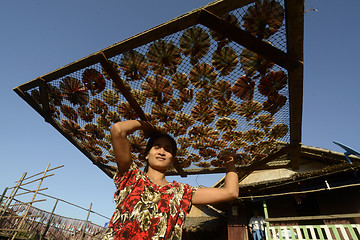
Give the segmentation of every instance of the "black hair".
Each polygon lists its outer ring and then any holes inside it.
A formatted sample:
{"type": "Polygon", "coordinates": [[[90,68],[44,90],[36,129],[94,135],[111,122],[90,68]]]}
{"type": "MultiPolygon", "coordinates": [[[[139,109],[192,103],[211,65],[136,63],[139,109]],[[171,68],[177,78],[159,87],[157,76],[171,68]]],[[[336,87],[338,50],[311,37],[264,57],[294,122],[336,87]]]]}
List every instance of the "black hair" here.
{"type": "Polygon", "coordinates": [[[159,138],[165,137],[166,138],[170,141],[172,149],[172,156],[174,157],[176,156],[177,148],[177,144],[173,137],[165,133],[156,133],[152,135],[151,135],[147,143],[145,150],[145,157],[149,152],[150,150],[153,146],[156,140],[159,138]]]}
{"type": "MultiPolygon", "coordinates": [[[[151,135],[148,141],[145,149],[144,156],[146,156],[149,152],[150,150],[153,146],[156,140],[157,139],[163,137],[167,138],[170,142],[172,147],[172,154],[173,158],[175,158],[177,150],[177,144],[175,140],[169,135],[165,133],[153,133],[155,134],[151,135]]],[[[147,163],[144,169],[145,174],[148,170],[149,164],[147,160],[147,163]]]]}

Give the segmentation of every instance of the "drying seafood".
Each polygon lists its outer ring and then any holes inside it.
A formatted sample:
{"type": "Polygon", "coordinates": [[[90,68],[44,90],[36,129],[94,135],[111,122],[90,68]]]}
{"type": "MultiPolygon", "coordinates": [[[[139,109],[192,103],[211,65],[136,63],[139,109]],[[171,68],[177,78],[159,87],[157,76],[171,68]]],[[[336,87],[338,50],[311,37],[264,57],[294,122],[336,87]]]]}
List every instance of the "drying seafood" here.
{"type": "Polygon", "coordinates": [[[171,75],[175,73],[178,65],[183,61],[180,54],[180,49],[171,41],[158,40],[153,43],[149,46],[148,51],[146,55],[149,63],[150,69],[153,70],[154,74],[159,75],[171,75]]]}
{"type": "Polygon", "coordinates": [[[117,112],[113,111],[108,111],[106,115],[106,118],[113,123],[119,122],[121,121],[121,117],[120,116],[117,112]]]}
{"type": "Polygon", "coordinates": [[[202,90],[196,93],[195,100],[199,105],[206,105],[211,106],[213,105],[212,100],[212,99],[211,95],[210,95],[208,90],[202,89],[202,90]]]}
{"type": "Polygon", "coordinates": [[[197,139],[201,140],[200,139],[205,143],[209,142],[212,140],[217,140],[219,137],[219,132],[208,126],[201,125],[199,126],[193,126],[189,132],[190,139],[194,141],[195,140],[197,139]]]}
{"type": "Polygon", "coordinates": [[[93,120],[94,116],[94,112],[89,107],[85,106],[79,106],[77,110],[80,118],[84,121],[87,122],[91,122],[93,120]]]}
{"type": "Polygon", "coordinates": [[[263,39],[263,38],[267,39],[277,31],[282,25],[284,18],[284,10],[280,3],[276,1],[272,0],[264,0],[262,1],[257,1],[254,5],[249,7],[247,11],[243,17],[243,27],[252,34],[257,37],[263,39]]]}
{"type": "Polygon", "coordinates": [[[173,120],[175,116],[175,113],[169,106],[165,105],[156,105],[156,104],[152,106],[152,113],[156,119],[161,122],[165,122],[173,120]]]}
{"type": "Polygon", "coordinates": [[[99,127],[107,131],[110,131],[110,128],[111,124],[109,120],[108,122],[108,119],[103,115],[102,115],[98,117],[96,121],[99,127]]]}
{"type": "Polygon", "coordinates": [[[285,136],[286,136],[286,135],[288,131],[288,126],[284,124],[281,123],[279,124],[274,125],[270,132],[269,138],[272,139],[279,139],[285,136]]]}
{"type": "Polygon", "coordinates": [[[226,101],[230,99],[232,93],[231,89],[231,85],[229,81],[221,80],[219,80],[219,81],[215,83],[213,87],[211,92],[211,96],[215,99],[219,101],[226,101]]]}
{"type": "Polygon", "coordinates": [[[176,136],[183,135],[186,133],[186,128],[178,123],[176,122],[170,121],[172,122],[165,122],[163,126],[166,130],[166,132],[173,134],[173,136],[178,137],[176,136]]]}
{"type": "Polygon", "coordinates": [[[70,120],[75,121],[73,122],[77,122],[78,116],[77,112],[71,107],[67,105],[61,105],[60,109],[64,116],[70,120]]]}
{"type": "Polygon", "coordinates": [[[146,98],[143,92],[143,91],[137,89],[133,89],[130,91],[132,95],[137,102],[140,106],[144,106],[146,102],[146,98]]]}
{"type": "Polygon", "coordinates": [[[241,139],[242,135],[242,132],[236,131],[229,131],[225,132],[222,136],[222,138],[223,140],[231,142],[234,141],[241,139]]]}
{"type": "Polygon", "coordinates": [[[103,101],[109,105],[110,106],[115,106],[118,102],[120,99],[118,94],[114,91],[110,89],[107,90],[102,93],[102,95],[103,101]]]}
{"type": "Polygon", "coordinates": [[[118,105],[117,110],[121,117],[122,117],[128,120],[133,120],[138,118],[137,114],[136,113],[132,108],[128,102],[122,102],[118,105]]]}
{"type": "Polygon", "coordinates": [[[73,137],[78,138],[76,139],[82,140],[86,137],[86,133],[85,130],[80,127],[80,125],[70,120],[66,119],[62,119],[61,122],[61,124],[64,129],[64,131],[73,137]]]}
{"type": "Polygon", "coordinates": [[[97,114],[102,114],[104,112],[105,114],[108,110],[108,106],[102,101],[98,99],[95,98],[90,101],[89,106],[92,111],[97,114]]]}
{"type": "Polygon", "coordinates": [[[261,112],[262,108],[262,104],[256,101],[243,101],[239,106],[237,112],[239,115],[245,117],[247,121],[249,121],[254,118],[257,114],[261,112]]]}
{"type": "Polygon", "coordinates": [[[277,96],[279,91],[284,88],[287,84],[287,76],[282,70],[276,72],[274,71],[270,71],[266,76],[262,76],[260,80],[260,84],[258,86],[259,92],[264,95],[269,97],[276,96],[277,96]]]}
{"type": "Polygon", "coordinates": [[[179,97],[182,101],[186,103],[191,101],[193,97],[193,95],[194,89],[191,89],[186,88],[182,89],[179,93],[179,97]]]}
{"type": "Polygon", "coordinates": [[[183,127],[187,128],[194,124],[195,122],[195,120],[191,115],[181,112],[177,113],[176,113],[175,117],[176,121],[182,125],[183,127]]]}
{"type": "Polygon", "coordinates": [[[89,68],[84,71],[82,75],[82,81],[88,90],[90,90],[91,94],[94,95],[98,94],[99,93],[105,89],[106,83],[105,79],[104,79],[103,75],[96,70],[92,68],[89,68]]]}
{"type": "Polygon", "coordinates": [[[141,137],[134,135],[128,135],[127,138],[129,142],[131,150],[131,152],[138,153],[144,153],[146,144],[146,141],[141,137]]]}
{"type": "Polygon", "coordinates": [[[255,118],[255,122],[256,122],[254,125],[260,128],[269,127],[273,124],[274,120],[274,117],[270,114],[264,114],[260,115],[255,118]]]}
{"type": "Polygon", "coordinates": [[[228,116],[237,110],[238,106],[236,102],[231,99],[230,99],[226,101],[220,101],[214,104],[214,108],[215,112],[218,116],[228,116]]]}
{"type": "Polygon", "coordinates": [[[196,163],[194,164],[198,166],[199,167],[204,168],[208,168],[212,165],[208,162],[198,162],[200,163],[196,163]]]}
{"type": "Polygon", "coordinates": [[[172,88],[168,80],[159,75],[153,75],[155,76],[150,76],[146,78],[146,82],[145,80],[141,85],[142,90],[143,89],[144,96],[151,99],[154,103],[158,104],[162,104],[167,102],[172,98],[173,92],[172,88]]]}
{"type": "Polygon", "coordinates": [[[209,49],[210,45],[210,39],[209,35],[205,30],[201,28],[196,26],[196,27],[189,28],[183,31],[183,33],[181,37],[180,38],[179,43],[182,53],[186,56],[190,56],[190,63],[194,65],[195,64],[203,57],[206,55],[209,49]]]}
{"type": "Polygon", "coordinates": [[[263,104],[263,108],[264,110],[269,112],[273,115],[277,112],[286,104],[287,99],[285,96],[278,94],[280,95],[276,96],[268,97],[268,101],[267,99],[263,104]]]}
{"type": "Polygon", "coordinates": [[[257,129],[249,129],[243,133],[243,135],[242,139],[248,142],[257,142],[264,138],[265,134],[264,132],[257,129]]]}
{"type": "Polygon", "coordinates": [[[253,76],[257,71],[262,75],[266,74],[269,70],[270,68],[274,66],[274,63],[267,60],[263,57],[262,56],[257,54],[246,48],[244,48],[240,55],[240,62],[247,76],[253,76]]]}
{"type": "Polygon", "coordinates": [[[255,83],[252,79],[245,75],[244,75],[239,78],[236,81],[233,87],[232,86],[232,91],[234,94],[236,96],[243,100],[248,101],[252,101],[254,96],[254,89],[255,83]]]}
{"type": "Polygon", "coordinates": [[[180,137],[175,140],[179,143],[177,144],[180,144],[182,148],[187,148],[191,146],[191,140],[189,138],[185,137],[180,137]]]}
{"type": "Polygon", "coordinates": [[[204,159],[208,159],[216,157],[217,155],[216,151],[212,149],[208,148],[204,148],[199,150],[199,155],[203,157],[204,159]]]}
{"type": "Polygon", "coordinates": [[[146,76],[148,68],[148,64],[146,59],[144,55],[141,54],[134,50],[127,51],[129,52],[124,53],[119,64],[128,80],[130,81],[135,80],[139,80],[146,76]]]}
{"type": "Polygon", "coordinates": [[[230,74],[236,67],[238,62],[238,56],[237,54],[232,48],[228,47],[224,47],[219,50],[215,51],[213,54],[213,58],[211,61],[212,65],[214,66],[217,71],[219,71],[221,76],[225,76],[230,74]]]}
{"type": "Polygon", "coordinates": [[[221,131],[225,131],[225,132],[233,130],[237,126],[238,122],[236,119],[231,119],[226,117],[222,117],[217,120],[215,124],[216,128],[221,131]]]}
{"type": "Polygon", "coordinates": [[[49,103],[51,103],[55,105],[56,106],[60,106],[63,98],[61,94],[61,91],[56,87],[49,84],[47,84],[47,88],[48,94],[49,103]]]}
{"type": "Polygon", "coordinates": [[[67,100],[74,105],[86,105],[89,101],[89,96],[88,91],[81,83],[78,79],[71,77],[64,77],[60,83],[59,87],[63,97],[67,100]]]}
{"type": "Polygon", "coordinates": [[[85,124],[84,128],[87,133],[89,134],[92,139],[103,139],[105,137],[105,133],[104,132],[100,127],[95,124],[91,123],[87,123],[89,124],[85,124]]]}
{"type": "Polygon", "coordinates": [[[174,98],[169,102],[169,106],[175,111],[180,111],[182,109],[183,105],[183,101],[179,98],[174,98]]]}
{"type": "Polygon", "coordinates": [[[215,115],[214,110],[209,107],[211,106],[206,105],[204,106],[200,105],[196,105],[191,109],[191,113],[194,119],[198,121],[202,122],[207,125],[208,124],[209,124],[214,121],[215,115]]]}
{"type": "Polygon", "coordinates": [[[200,162],[202,159],[199,155],[192,153],[188,156],[188,160],[191,162],[195,163],[196,162],[200,162]]]}
{"type": "Polygon", "coordinates": [[[190,70],[189,77],[190,82],[196,87],[199,88],[211,88],[212,86],[216,81],[217,76],[217,72],[215,71],[213,66],[212,66],[208,63],[198,63],[190,70]]]}
{"type": "Polygon", "coordinates": [[[175,73],[172,77],[171,84],[172,84],[174,88],[180,91],[185,88],[188,88],[189,86],[190,81],[185,73],[175,73]]]}

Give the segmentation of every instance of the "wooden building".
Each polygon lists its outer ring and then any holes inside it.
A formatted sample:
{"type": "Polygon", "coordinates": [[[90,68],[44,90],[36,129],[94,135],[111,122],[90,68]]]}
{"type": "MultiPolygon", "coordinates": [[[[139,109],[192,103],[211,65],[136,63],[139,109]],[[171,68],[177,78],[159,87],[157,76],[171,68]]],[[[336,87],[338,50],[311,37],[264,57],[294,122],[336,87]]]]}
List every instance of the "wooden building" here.
{"type": "MultiPolygon", "coordinates": [[[[239,184],[240,192],[238,200],[226,206],[215,206],[227,212],[227,229],[228,239],[252,239],[248,231],[248,223],[252,215],[252,209],[257,208],[266,219],[267,223],[266,231],[267,239],[360,239],[360,158],[351,156],[352,165],[348,162],[344,154],[315,147],[301,146],[301,159],[299,171],[284,167],[275,167],[280,163],[284,164],[288,161],[286,156],[266,164],[240,180],[239,184]]],[[[223,179],[216,184],[217,187],[222,187],[223,179]]]]}

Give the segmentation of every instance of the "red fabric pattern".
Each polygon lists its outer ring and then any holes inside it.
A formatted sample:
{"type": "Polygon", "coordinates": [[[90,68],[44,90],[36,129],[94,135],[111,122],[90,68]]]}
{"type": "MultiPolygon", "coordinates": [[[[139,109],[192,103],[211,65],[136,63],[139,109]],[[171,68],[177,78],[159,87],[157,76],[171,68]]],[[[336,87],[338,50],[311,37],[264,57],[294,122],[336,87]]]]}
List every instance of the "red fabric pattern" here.
{"type": "Polygon", "coordinates": [[[155,184],[133,163],[128,172],[126,172],[122,178],[116,173],[114,180],[117,190],[113,196],[117,206],[109,224],[108,228],[102,238],[104,240],[129,239],[129,240],[142,239],[181,239],[182,231],[182,226],[186,216],[191,206],[191,198],[196,189],[186,184],[179,183],[175,181],[165,186],[161,187],[155,184]]]}

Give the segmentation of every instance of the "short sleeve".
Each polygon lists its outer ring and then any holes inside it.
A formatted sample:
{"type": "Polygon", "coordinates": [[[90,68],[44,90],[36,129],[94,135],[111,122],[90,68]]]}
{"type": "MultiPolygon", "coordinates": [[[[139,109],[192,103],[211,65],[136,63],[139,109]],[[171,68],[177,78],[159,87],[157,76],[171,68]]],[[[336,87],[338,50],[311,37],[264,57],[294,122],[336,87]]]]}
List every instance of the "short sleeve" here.
{"type": "Polygon", "coordinates": [[[132,162],[128,170],[122,177],[120,176],[118,170],[116,173],[113,178],[113,180],[117,189],[117,190],[122,189],[125,187],[127,187],[131,186],[141,177],[142,173],[142,172],[138,167],[135,162],[132,162]]]}
{"type": "Polygon", "coordinates": [[[183,211],[188,213],[190,211],[192,204],[192,198],[194,194],[198,188],[199,187],[194,187],[187,184],[184,184],[183,187],[184,192],[183,199],[184,206],[183,207],[183,211]]]}

